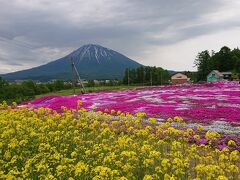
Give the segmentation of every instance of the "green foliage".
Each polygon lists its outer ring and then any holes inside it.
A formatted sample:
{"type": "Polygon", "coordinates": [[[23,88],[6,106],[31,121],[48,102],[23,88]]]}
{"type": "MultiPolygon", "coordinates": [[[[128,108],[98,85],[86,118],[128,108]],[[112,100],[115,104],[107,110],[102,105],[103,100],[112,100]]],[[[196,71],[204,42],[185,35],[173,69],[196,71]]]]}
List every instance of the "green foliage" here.
{"type": "Polygon", "coordinates": [[[206,80],[206,78],[207,74],[211,71],[210,68],[210,61],[211,55],[210,57],[209,51],[205,50],[207,51],[203,51],[198,54],[196,59],[194,63],[195,65],[196,67],[197,65],[198,71],[198,80],[206,80]]]}
{"type": "Polygon", "coordinates": [[[135,84],[150,85],[154,85],[167,84],[170,77],[168,71],[163,69],[159,67],[141,66],[141,67],[134,69],[126,69],[124,74],[123,81],[124,84],[135,84]]]}
{"type": "Polygon", "coordinates": [[[83,85],[86,87],[98,87],[113,86],[118,86],[122,85],[122,81],[121,81],[117,79],[113,80],[95,80],[98,82],[94,82],[94,80],[89,80],[87,84],[83,85]]]}
{"type": "Polygon", "coordinates": [[[197,72],[185,71],[182,73],[184,74],[190,78],[192,80],[190,81],[197,82],[197,72]]]}
{"type": "Polygon", "coordinates": [[[213,50],[211,54],[206,50],[199,53],[198,52],[197,58],[196,58],[194,63],[198,70],[197,76],[197,80],[200,81],[206,81],[206,78],[209,73],[213,70],[219,70],[220,72],[224,72],[229,71],[234,72],[238,74],[240,74],[240,50],[237,48],[232,50],[225,46],[221,48],[219,52],[214,52],[213,50]]]}
{"type": "Polygon", "coordinates": [[[0,77],[0,101],[6,100],[8,103],[13,102],[15,102],[20,103],[20,102],[32,99],[37,95],[43,94],[56,91],[56,90],[69,89],[71,88],[71,84],[64,84],[64,81],[60,80],[54,81],[55,82],[45,84],[39,83],[38,84],[32,81],[33,80],[28,80],[24,81],[20,84],[14,83],[9,83],[5,80],[0,77]]]}
{"type": "Polygon", "coordinates": [[[87,86],[88,87],[94,87],[95,85],[94,81],[93,80],[89,80],[87,86]]]}
{"type": "Polygon", "coordinates": [[[5,80],[1,78],[3,77],[0,77],[0,89],[8,85],[8,82],[5,80]]]}
{"type": "Polygon", "coordinates": [[[36,86],[36,94],[44,94],[50,92],[50,91],[46,84],[40,84],[36,86]]]}
{"type": "MultiPolygon", "coordinates": [[[[15,102],[20,103],[20,102],[28,100],[33,99],[36,97],[40,97],[47,94],[48,95],[71,95],[72,93],[72,84],[70,83],[65,83],[65,82],[61,80],[57,80],[53,82],[43,83],[35,83],[34,81],[30,80],[23,81],[23,82],[19,84],[17,83],[10,83],[0,77],[0,102],[4,100],[5,100],[10,104],[11,102],[15,102]]],[[[86,91],[89,92],[96,92],[106,90],[122,89],[124,87],[118,86],[122,84],[122,82],[117,80],[110,80],[106,82],[104,81],[103,81],[97,84],[93,81],[89,81],[89,82],[86,86],[86,91]]],[[[81,92],[77,92],[80,88],[80,85],[76,85],[76,93],[80,93],[81,92]]]]}
{"type": "Polygon", "coordinates": [[[55,90],[60,91],[58,90],[64,89],[64,81],[62,80],[56,80],[56,82],[55,80],[53,84],[55,88],[55,90]]]}

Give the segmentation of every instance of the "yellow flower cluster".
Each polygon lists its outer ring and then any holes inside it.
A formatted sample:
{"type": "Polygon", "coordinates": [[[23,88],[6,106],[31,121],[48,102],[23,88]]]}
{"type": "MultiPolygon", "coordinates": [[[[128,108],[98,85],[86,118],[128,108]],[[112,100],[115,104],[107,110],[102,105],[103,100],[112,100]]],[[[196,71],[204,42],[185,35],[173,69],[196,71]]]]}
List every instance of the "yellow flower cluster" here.
{"type": "MultiPolygon", "coordinates": [[[[13,109],[1,104],[0,117],[0,179],[92,179],[142,179],[146,180],[163,179],[167,180],[182,179],[217,179],[221,180],[230,179],[240,179],[240,165],[239,150],[231,151],[225,148],[222,150],[214,149],[207,145],[198,145],[189,143],[186,136],[191,136],[193,133],[192,129],[183,130],[172,127],[170,122],[175,121],[182,123],[182,119],[178,117],[169,120],[163,124],[155,124],[156,119],[152,118],[147,119],[151,122],[147,124],[140,119],[146,116],[144,113],[140,113],[134,118],[128,114],[124,115],[120,113],[110,112],[115,115],[120,114],[116,117],[104,112],[89,112],[79,107],[78,110],[69,110],[62,108],[64,112],[60,114],[49,109],[25,109],[27,108],[13,109]]],[[[207,132],[205,137],[212,141],[219,136],[217,133],[207,132]]],[[[234,146],[234,142],[229,142],[230,146],[234,146]]],[[[199,135],[195,134],[194,138],[198,139],[199,135]]]]}

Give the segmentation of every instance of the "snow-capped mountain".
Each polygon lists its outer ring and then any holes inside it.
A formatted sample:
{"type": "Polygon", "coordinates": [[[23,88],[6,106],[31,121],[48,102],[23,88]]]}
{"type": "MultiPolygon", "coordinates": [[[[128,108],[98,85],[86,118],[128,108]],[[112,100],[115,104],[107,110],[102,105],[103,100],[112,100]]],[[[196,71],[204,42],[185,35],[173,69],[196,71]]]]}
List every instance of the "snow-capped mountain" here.
{"type": "Polygon", "coordinates": [[[122,78],[125,68],[136,68],[142,65],[117,52],[113,50],[101,46],[99,45],[89,44],[83,46],[64,57],[41,66],[21,71],[19,71],[2,75],[5,78],[10,80],[21,79],[31,79],[45,81],[52,79],[62,79],[67,80],[71,79],[71,60],[73,60],[79,72],[81,77],[85,79],[109,79],[122,78]]]}
{"type": "Polygon", "coordinates": [[[72,53],[71,52],[71,57],[74,59],[80,60],[81,61],[85,59],[92,60],[92,61],[94,60],[98,62],[98,63],[102,63],[100,62],[106,60],[111,60],[111,58],[115,55],[120,54],[110,49],[101,46],[99,45],[89,44],[81,47],[72,53]]]}

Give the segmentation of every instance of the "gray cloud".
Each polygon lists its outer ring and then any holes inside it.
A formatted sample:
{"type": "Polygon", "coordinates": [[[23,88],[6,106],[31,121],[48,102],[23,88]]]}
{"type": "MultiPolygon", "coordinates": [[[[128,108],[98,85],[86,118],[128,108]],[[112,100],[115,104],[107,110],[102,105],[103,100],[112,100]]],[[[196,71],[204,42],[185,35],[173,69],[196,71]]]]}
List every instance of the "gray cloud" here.
{"type": "MultiPolygon", "coordinates": [[[[119,51],[130,57],[141,61],[143,64],[152,65],[151,57],[155,57],[158,52],[154,48],[173,46],[184,41],[193,39],[202,36],[232,29],[240,26],[237,20],[239,15],[238,9],[240,5],[236,0],[204,0],[200,1],[192,0],[171,0],[167,1],[163,0],[134,0],[130,1],[124,0],[119,1],[105,0],[94,0],[90,1],[76,0],[54,0],[50,1],[46,0],[31,1],[23,0],[10,1],[0,0],[0,73],[18,70],[42,64],[63,56],[84,44],[89,43],[96,43],[119,51]]],[[[160,60],[158,65],[172,69],[167,63],[168,59],[160,60]]],[[[192,69],[191,59],[188,59],[190,65],[185,69],[192,69]]]]}

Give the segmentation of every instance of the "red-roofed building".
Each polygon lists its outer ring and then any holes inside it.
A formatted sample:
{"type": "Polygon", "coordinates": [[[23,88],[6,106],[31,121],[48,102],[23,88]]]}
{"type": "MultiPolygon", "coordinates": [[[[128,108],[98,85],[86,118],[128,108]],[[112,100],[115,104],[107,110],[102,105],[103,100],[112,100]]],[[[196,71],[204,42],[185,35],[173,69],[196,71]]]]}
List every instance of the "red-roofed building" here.
{"type": "Polygon", "coordinates": [[[188,78],[185,74],[178,72],[179,73],[175,73],[175,74],[171,76],[171,80],[172,84],[183,84],[188,82],[189,80],[190,82],[190,78],[188,78]]]}

